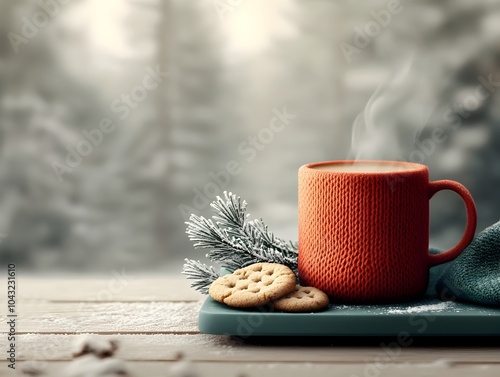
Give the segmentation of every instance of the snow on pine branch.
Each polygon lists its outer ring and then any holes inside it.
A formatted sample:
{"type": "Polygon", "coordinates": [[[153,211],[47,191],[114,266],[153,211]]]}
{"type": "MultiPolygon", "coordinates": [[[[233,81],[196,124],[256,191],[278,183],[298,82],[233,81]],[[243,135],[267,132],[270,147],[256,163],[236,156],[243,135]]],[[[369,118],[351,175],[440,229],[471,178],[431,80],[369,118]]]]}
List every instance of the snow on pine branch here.
{"type": "Polygon", "coordinates": [[[186,259],[183,268],[183,273],[189,279],[195,280],[194,281],[191,286],[195,289],[204,294],[208,294],[208,290],[212,282],[216,280],[220,276],[212,266],[208,266],[198,261],[186,259]]]}
{"type": "MultiPolygon", "coordinates": [[[[261,262],[278,263],[288,266],[297,273],[297,260],[298,252],[297,244],[277,237],[269,230],[267,225],[261,220],[246,221],[248,214],[246,213],[247,203],[239,197],[231,193],[224,192],[224,198],[218,197],[211,205],[214,215],[211,219],[192,214],[187,224],[186,233],[196,249],[208,249],[206,256],[211,262],[219,262],[222,268],[233,271],[251,264],[261,262]]],[[[186,260],[183,272],[190,279],[196,280],[191,286],[203,293],[207,293],[209,286],[218,276],[213,267],[191,260],[186,260]]]]}

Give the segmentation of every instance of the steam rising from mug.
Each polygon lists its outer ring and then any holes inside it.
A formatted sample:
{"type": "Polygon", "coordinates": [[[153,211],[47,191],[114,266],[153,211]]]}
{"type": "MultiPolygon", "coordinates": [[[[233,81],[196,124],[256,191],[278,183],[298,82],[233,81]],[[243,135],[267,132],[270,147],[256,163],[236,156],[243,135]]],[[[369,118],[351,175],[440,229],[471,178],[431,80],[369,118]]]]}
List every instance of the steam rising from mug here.
{"type": "Polygon", "coordinates": [[[415,142],[428,121],[437,101],[433,92],[431,83],[423,77],[425,69],[415,67],[413,53],[411,55],[393,77],[380,84],[369,100],[363,112],[359,114],[353,125],[351,149],[347,159],[403,160],[408,162],[408,155],[415,146],[415,142]]]}

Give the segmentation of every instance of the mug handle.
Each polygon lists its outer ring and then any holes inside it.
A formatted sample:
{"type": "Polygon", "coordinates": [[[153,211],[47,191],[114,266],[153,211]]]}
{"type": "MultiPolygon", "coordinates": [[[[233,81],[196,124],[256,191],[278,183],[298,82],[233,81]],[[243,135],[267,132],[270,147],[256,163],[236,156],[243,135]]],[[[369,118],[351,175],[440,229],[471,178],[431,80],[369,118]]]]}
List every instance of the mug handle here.
{"type": "Polygon", "coordinates": [[[459,242],[451,249],[439,254],[429,254],[429,263],[431,267],[440,264],[453,260],[469,245],[473,238],[475,233],[477,221],[476,207],[472,197],[468,190],[461,184],[457,182],[449,180],[440,180],[429,183],[428,192],[429,199],[431,199],[438,191],[447,189],[456,192],[462,199],[466,207],[467,221],[464,234],[459,242]]]}

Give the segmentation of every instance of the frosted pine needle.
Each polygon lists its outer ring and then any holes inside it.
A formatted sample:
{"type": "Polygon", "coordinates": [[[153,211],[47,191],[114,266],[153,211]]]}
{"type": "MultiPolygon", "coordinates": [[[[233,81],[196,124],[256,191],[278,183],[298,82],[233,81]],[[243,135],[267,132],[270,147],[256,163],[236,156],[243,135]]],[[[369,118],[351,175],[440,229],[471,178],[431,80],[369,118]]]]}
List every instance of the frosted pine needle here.
{"type": "Polygon", "coordinates": [[[195,280],[194,281],[191,286],[195,289],[204,294],[208,294],[208,290],[212,282],[216,280],[219,276],[215,269],[211,266],[206,265],[198,261],[186,259],[183,270],[183,274],[189,279],[195,280]]]}
{"type": "MultiPolygon", "coordinates": [[[[298,252],[297,244],[277,237],[271,232],[262,220],[246,221],[248,214],[246,213],[247,203],[239,197],[231,193],[224,192],[224,198],[218,197],[211,205],[214,215],[211,219],[193,214],[187,224],[186,233],[196,249],[208,249],[207,257],[210,261],[220,263],[221,267],[233,271],[251,264],[261,262],[277,263],[285,265],[297,272],[297,260],[298,252]]],[[[198,261],[186,260],[183,272],[188,278],[194,280],[192,287],[201,292],[206,294],[210,285],[218,276],[213,267],[205,265],[198,261]]]]}

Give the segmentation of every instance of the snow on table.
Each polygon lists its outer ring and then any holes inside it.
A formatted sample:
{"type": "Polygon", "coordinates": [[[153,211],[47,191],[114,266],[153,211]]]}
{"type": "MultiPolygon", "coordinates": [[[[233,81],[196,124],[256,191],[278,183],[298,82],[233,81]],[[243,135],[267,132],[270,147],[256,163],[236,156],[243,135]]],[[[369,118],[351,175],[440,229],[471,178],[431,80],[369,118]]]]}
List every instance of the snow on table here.
{"type": "MultiPolygon", "coordinates": [[[[186,281],[177,277],[132,278],[122,290],[109,294],[110,280],[85,278],[43,278],[20,276],[17,282],[20,294],[18,324],[16,339],[18,368],[38,368],[41,376],[64,376],[65,371],[72,371],[73,375],[91,376],[100,374],[80,374],[75,368],[86,368],[107,359],[85,354],[74,364],[74,346],[87,334],[98,338],[99,347],[111,340],[116,341],[118,348],[111,361],[106,361],[108,369],[121,373],[124,364],[130,376],[170,376],[190,373],[199,376],[312,376],[363,376],[368,375],[387,376],[500,376],[500,347],[487,344],[483,346],[463,344],[457,348],[454,344],[435,344],[431,341],[425,347],[413,346],[400,348],[395,357],[388,357],[386,345],[391,343],[386,339],[349,339],[343,338],[315,339],[307,338],[246,340],[232,337],[200,334],[197,326],[198,312],[205,297],[194,292],[186,281]]],[[[439,303],[433,302],[416,308],[406,305],[388,306],[385,310],[387,314],[400,315],[453,309],[453,303],[439,303]]],[[[0,336],[0,353],[6,355],[8,349],[5,304],[2,300],[0,336]]],[[[22,375],[19,369],[12,373],[5,360],[0,365],[0,376],[22,375]]]]}

